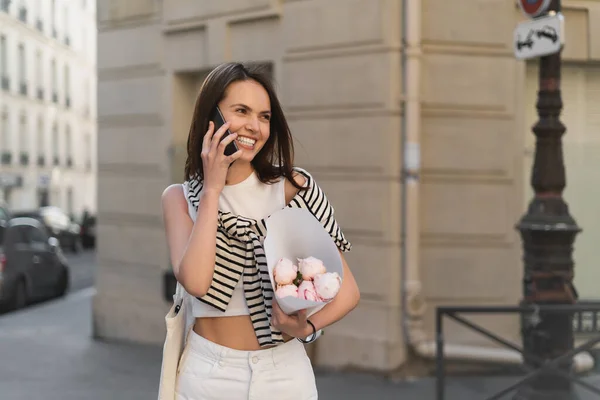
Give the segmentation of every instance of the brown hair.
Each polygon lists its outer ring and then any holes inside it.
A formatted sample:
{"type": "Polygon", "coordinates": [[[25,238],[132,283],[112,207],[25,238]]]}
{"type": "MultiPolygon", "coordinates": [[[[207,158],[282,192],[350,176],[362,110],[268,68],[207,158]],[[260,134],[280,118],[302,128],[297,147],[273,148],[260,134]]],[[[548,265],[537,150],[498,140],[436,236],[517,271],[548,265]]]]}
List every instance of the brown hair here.
{"type": "Polygon", "coordinates": [[[226,63],[218,66],[209,73],[203,83],[196,101],[187,143],[187,157],[185,165],[185,180],[194,179],[203,180],[203,167],[201,157],[203,139],[207,131],[211,114],[220,101],[224,98],[226,91],[230,84],[239,81],[253,80],[260,84],[268,94],[271,106],[270,135],[264,146],[254,158],[252,164],[261,182],[266,183],[274,183],[278,178],[285,177],[297,188],[301,188],[292,177],[293,171],[293,161],[294,149],[292,136],[266,67],[256,64],[226,63]]]}

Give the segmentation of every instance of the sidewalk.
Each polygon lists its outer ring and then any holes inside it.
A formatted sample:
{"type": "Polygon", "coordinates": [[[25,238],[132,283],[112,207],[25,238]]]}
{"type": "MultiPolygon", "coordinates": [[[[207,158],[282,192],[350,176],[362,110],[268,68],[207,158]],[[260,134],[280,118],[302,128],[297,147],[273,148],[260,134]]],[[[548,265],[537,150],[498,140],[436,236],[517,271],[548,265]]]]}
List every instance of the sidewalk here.
{"type": "MultiPolygon", "coordinates": [[[[0,316],[0,400],[141,400],[156,399],[161,355],[161,348],[157,346],[106,343],[91,340],[91,300],[94,289],[86,289],[59,300],[28,308],[22,312],[0,316]]],[[[427,378],[412,382],[393,383],[376,377],[358,374],[328,373],[317,373],[320,399],[364,400],[434,399],[434,379],[427,378]]],[[[515,378],[466,377],[449,377],[446,400],[457,400],[484,399],[510,384],[515,378]]],[[[580,399],[595,399],[594,395],[581,391],[580,399]]],[[[598,379],[593,378],[591,383],[598,385],[598,379]]]]}

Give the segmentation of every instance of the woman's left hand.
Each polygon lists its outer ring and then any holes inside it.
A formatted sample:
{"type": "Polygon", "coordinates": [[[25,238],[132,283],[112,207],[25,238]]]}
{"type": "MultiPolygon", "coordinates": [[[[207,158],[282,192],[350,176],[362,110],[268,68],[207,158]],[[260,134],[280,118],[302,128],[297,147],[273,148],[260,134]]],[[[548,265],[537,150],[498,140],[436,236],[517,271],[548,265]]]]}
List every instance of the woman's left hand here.
{"type": "Polygon", "coordinates": [[[273,299],[272,306],[272,317],[271,322],[273,327],[292,337],[299,338],[304,338],[308,336],[312,333],[312,327],[308,333],[310,325],[307,323],[306,310],[301,310],[294,314],[288,315],[283,312],[275,299],[273,299]]]}

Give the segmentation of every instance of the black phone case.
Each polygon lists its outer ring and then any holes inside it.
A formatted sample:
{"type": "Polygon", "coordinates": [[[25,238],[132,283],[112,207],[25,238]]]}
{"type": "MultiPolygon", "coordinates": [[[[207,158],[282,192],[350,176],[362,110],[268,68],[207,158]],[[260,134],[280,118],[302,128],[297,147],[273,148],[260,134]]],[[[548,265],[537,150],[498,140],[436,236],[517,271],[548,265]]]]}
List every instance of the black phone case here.
{"type": "MultiPolygon", "coordinates": [[[[214,130],[215,132],[222,127],[225,123],[224,118],[218,107],[216,107],[212,117],[212,120],[214,124],[214,130]]],[[[237,145],[234,141],[227,145],[225,149],[224,154],[227,156],[231,155],[238,151],[237,145]]],[[[232,135],[228,128],[227,130],[223,135],[221,140],[225,139],[228,135],[232,135]]]]}

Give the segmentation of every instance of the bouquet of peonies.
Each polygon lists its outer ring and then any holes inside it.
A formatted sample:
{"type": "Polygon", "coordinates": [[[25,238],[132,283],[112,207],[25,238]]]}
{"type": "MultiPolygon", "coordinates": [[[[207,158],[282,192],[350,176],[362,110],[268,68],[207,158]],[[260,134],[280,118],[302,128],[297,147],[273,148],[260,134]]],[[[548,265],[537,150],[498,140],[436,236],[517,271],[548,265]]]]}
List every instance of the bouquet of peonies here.
{"type": "Polygon", "coordinates": [[[275,266],[273,270],[274,281],[277,285],[275,293],[278,299],[291,296],[304,300],[319,302],[329,302],[336,296],[341,286],[341,278],[337,272],[327,272],[324,263],[319,259],[311,256],[303,259],[298,259],[298,266],[294,265],[292,261],[286,258],[281,258],[275,266]]]}
{"type": "Polygon", "coordinates": [[[267,235],[264,242],[264,247],[270,279],[275,295],[275,299],[286,314],[291,314],[306,308],[308,317],[321,309],[336,296],[340,289],[343,278],[343,270],[341,258],[337,247],[331,237],[316,218],[308,210],[296,208],[286,208],[275,213],[266,221],[267,229],[267,235]],[[297,260],[296,264],[291,260],[297,260]]]}

